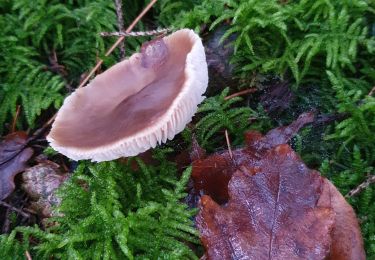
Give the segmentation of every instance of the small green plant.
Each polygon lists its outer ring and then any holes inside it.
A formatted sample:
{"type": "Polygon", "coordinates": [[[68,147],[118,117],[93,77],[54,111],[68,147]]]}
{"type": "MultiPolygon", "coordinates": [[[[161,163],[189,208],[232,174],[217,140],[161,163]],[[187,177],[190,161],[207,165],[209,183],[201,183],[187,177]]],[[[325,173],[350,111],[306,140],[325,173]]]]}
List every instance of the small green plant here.
{"type": "Polygon", "coordinates": [[[223,90],[221,94],[216,96],[207,98],[199,108],[198,112],[204,115],[196,125],[196,132],[199,144],[205,148],[209,148],[208,145],[212,145],[216,143],[214,139],[224,139],[224,133],[218,133],[221,131],[227,130],[233,139],[234,144],[239,144],[243,139],[244,132],[250,128],[250,118],[259,116],[255,111],[248,107],[231,107],[235,104],[241,101],[242,97],[236,97],[226,100],[225,97],[228,96],[229,88],[223,90]]]}
{"type": "Polygon", "coordinates": [[[0,235],[0,258],[6,260],[21,260],[25,259],[25,253],[29,248],[28,237],[26,234],[24,238],[24,243],[20,242],[16,237],[18,233],[18,231],[17,230],[13,230],[10,235],[0,235]]]}
{"type": "Polygon", "coordinates": [[[365,17],[375,11],[368,1],[362,0],[349,1],[319,0],[315,1],[303,0],[284,3],[277,0],[268,1],[256,0],[222,0],[213,6],[211,0],[205,0],[191,8],[192,1],[177,2],[173,4],[187,8],[178,14],[172,14],[175,10],[167,8],[167,4],[162,5],[161,17],[175,17],[175,27],[189,27],[200,31],[201,24],[206,24],[211,31],[224,22],[230,23],[230,27],[223,36],[223,40],[231,35],[235,35],[236,39],[234,43],[235,53],[232,61],[239,65],[239,72],[243,76],[247,75],[254,70],[277,73],[282,76],[287,76],[290,72],[297,83],[301,83],[305,80],[311,80],[311,76],[320,77],[326,69],[337,69],[341,71],[348,69],[354,72],[356,62],[358,62],[358,55],[363,49],[372,54],[375,50],[375,38],[369,35],[369,24],[365,17]]]}
{"type": "Polygon", "coordinates": [[[336,76],[332,72],[328,71],[327,73],[334,89],[336,91],[337,103],[337,110],[342,113],[346,113],[350,116],[336,125],[336,131],[330,135],[326,136],[326,140],[334,139],[335,140],[340,140],[341,145],[338,151],[339,156],[346,150],[352,151],[354,145],[360,148],[361,152],[365,155],[370,165],[375,161],[375,138],[374,134],[375,128],[375,98],[366,95],[365,93],[370,90],[371,85],[362,80],[345,78],[340,75],[336,76]]]}

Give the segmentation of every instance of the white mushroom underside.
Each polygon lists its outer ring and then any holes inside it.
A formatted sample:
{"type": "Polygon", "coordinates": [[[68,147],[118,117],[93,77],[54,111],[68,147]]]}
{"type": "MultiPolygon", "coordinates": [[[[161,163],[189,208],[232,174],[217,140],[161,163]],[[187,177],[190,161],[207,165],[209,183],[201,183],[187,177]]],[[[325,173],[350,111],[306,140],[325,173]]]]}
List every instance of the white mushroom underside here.
{"type": "MultiPolygon", "coordinates": [[[[197,110],[198,105],[203,101],[204,97],[203,95],[206,90],[208,82],[208,78],[207,65],[203,46],[199,37],[191,30],[184,29],[174,33],[167,37],[173,37],[174,34],[186,33],[194,43],[191,50],[187,55],[185,66],[185,76],[186,80],[183,85],[181,90],[165,114],[160,117],[154,124],[132,135],[117,141],[113,143],[93,148],[65,146],[61,144],[50,135],[47,138],[53,148],[68,157],[75,160],[89,159],[96,162],[112,160],[122,157],[134,156],[167,141],[173,139],[176,134],[182,131],[185,127],[192,119],[197,110]]],[[[70,115],[65,115],[64,106],[67,106],[75,96],[77,92],[75,92],[65,100],[63,106],[58,113],[56,121],[61,117],[70,115]]]]}

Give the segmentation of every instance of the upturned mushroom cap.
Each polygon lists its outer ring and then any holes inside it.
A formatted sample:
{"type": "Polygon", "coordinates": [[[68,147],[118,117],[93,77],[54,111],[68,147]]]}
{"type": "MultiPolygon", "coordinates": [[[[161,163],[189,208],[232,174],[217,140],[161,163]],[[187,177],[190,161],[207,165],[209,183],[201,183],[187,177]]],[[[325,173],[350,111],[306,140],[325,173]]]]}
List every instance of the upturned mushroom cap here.
{"type": "Polygon", "coordinates": [[[54,149],[74,160],[89,159],[93,161],[104,161],[129,156],[134,156],[170,139],[183,130],[186,124],[190,122],[197,109],[198,104],[202,102],[208,82],[207,65],[203,46],[199,36],[191,30],[183,29],[161,39],[157,39],[143,45],[140,53],[136,53],[129,58],[115,65],[103,73],[97,76],[85,87],[77,90],[67,98],[58,113],[47,139],[54,149]]]}

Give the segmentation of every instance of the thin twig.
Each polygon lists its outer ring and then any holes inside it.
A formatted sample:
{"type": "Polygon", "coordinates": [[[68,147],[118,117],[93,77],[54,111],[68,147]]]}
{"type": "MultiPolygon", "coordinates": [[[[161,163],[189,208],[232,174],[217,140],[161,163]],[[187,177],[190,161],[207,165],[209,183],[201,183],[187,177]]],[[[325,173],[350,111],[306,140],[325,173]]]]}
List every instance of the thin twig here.
{"type": "Polygon", "coordinates": [[[25,251],[25,255],[27,259],[28,260],[32,260],[32,258],[29,252],[27,251],[25,251]]]}
{"type": "Polygon", "coordinates": [[[224,100],[228,100],[235,97],[243,95],[250,93],[253,93],[257,91],[257,89],[255,88],[251,88],[246,90],[245,90],[235,93],[224,98],[224,100]]]}
{"type": "Polygon", "coordinates": [[[24,217],[29,218],[30,218],[30,215],[21,210],[16,208],[9,204],[3,201],[0,201],[0,205],[1,205],[10,209],[18,213],[24,217]]]}
{"type": "Polygon", "coordinates": [[[227,144],[229,154],[231,159],[233,159],[233,155],[230,142],[228,132],[225,128],[225,136],[227,144]]]}
{"type": "Polygon", "coordinates": [[[16,124],[20,113],[20,107],[21,109],[20,105],[17,105],[16,113],[13,120],[11,129],[11,133],[15,132],[16,128],[16,124]]]}
{"type": "MultiPolygon", "coordinates": [[[[131,24],[126,30],[125,32],[129,33],[135,26],[139,21],[151,8],[157,1],[158,0],[152,0],[145,8],[134,20],[131,24]]],[[[99,60],[95,66],[81,83],[78,87],[79,88],[80,88],[86,84],[87,82],[101,65],[102,65],[103,61],[104,60],[100,59],[99,60]]],[[[105,54],[106,57],[110,55],[117,46],[124,40],[125,36],[121,36],[112,46],[105,54]]]]}
{"type": "Polygon", "coordinates": [[[371,96],[375,93],[375,85],[371,90],[368,95],[371,96]]]}
{"type": "MultiPolygon", "coordinates": [[[[124,23],[123,18],[122,5],[122,1],[120,0],[115,0],[116,11],[117,17],[118,28],[120,32],[124,31],[124,27],[123,25],[124,23]]],[[[119,47],[120,51],[120,60],[123,60],[125,56],[125,45],[123,40],[120,45],[119,47]]]]}
{"type": "Polygon", "coordinates": [[[367,179],[355,188],[353,189],[345,195],[345,197],[349,198],[354,196],[360,193],[369,186],[373,183],[375,183],[375,175],[370,175],[367,179]]]}
{"type": "Polygon", "coordinates": [[[114,36],[119,37],[123,36],[132,37],[152,36],[154,35],[163,34],[172,31],[172,29],[170,28],[166,28],[164,29],[159,29],[148,31],[130,32],[129,33],[120,31],[121,32],[101,32],[99,36],[108,37],[114,36]]]}

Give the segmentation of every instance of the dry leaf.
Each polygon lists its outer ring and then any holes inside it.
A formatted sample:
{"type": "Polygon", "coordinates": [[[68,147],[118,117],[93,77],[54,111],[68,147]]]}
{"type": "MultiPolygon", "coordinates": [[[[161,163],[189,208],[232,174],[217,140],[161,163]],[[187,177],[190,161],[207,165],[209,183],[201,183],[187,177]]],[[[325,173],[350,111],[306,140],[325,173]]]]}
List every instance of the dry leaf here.
{"type": "Polygon", "coordinates": [[[307,122],[311,122],[313,118],[311,114],[304,114],[289,126],[272,130],[264,137],[260,133],[252,132],[246,135],[247,147],[233,151],[233,160],[227,152],[213,155],[205,159],[194,161],[192,175],[197,193],[203,195],[200,204],[200,211],[197,217],[197,225],[201,233],[201,239],[206,250],[206,258],[212,259],[365,259],[362,239],[356,217],[353,210],[334,186],[317,172],[307,168],[297,154],[285,143],[307,122]]]}
{"type": "Polygon", "coordinates": [[[15,175],[25,170],[26,166],[26,162],[29,160],[33,153],[33,150],[30,148],[26,148],[27,138],[27,134],[24,132],[14,132],[14,133],[7,135],[4,139],[0,144],[0,200],[7,198],[11,194],[15,187],[14,180],[15,175]]]}
{"type": "Polygon", "coordinates": [[[54,215],[53,210],[53,206],[59,205],[61,201],[55,194],[56,189],[60,187],[63,182],[68,178],[68,174],[62,174],[59,169],[59,165],[49,161],[46,161],[35,166],[29,168],[22,174],[23,180],[22,187],[30,197],[32,200],[31,205],[31,209],[35,210],[37,213],[43,217],[50,217],[54,215]]]}

